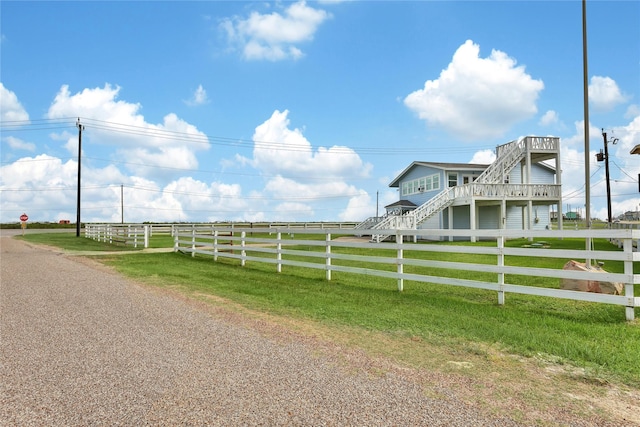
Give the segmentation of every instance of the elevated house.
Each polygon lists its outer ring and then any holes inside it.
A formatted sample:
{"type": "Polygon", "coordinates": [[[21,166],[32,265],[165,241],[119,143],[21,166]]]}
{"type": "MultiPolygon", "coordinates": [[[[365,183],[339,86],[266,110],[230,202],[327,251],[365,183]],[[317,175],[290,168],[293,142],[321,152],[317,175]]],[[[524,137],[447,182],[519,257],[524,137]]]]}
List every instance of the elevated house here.
{"type": "MultiPolygon", "coordinates": [[[[393,236],[374,230],[451,229],[516,229],[529,230],[550,227],[552,207],[562,207],[560,161],[560,142],[558,137],[544,137],[528,136],[496,147],[496,161],[489,165],[473,164],[425,162],[417,161],[412,163],[395,178],[388,186],[398,188],[399,200],[387,206],[385,216],[378,218],[369,218],[357,227],[371,230],[372,240],[379,242],[393,236]]],[[[562,228],[561,218],[557,225],[562,228]]],[[[446,239],[446,232],[441,237],[446,239]]]]}

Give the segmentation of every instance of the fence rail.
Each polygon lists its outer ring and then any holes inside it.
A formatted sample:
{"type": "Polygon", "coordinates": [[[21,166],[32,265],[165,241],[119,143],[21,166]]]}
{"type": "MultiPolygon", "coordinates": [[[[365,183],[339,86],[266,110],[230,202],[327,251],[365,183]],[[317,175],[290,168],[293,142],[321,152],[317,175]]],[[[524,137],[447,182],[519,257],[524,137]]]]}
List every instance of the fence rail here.
{"type": "Polygon", "coordinates": [[[403,291],[405,280],[492,290],[497,292],[498,304],[504,305],[506,293],[523,294],[611,304],[624,306],[627,320],[633,320],[635,307],[640,307],[640,297],[634,297],[634,286],[640,283],[640,274],[633,274],[633,264],[640,260],[640,253],[633,251],[633,241],[640,239],[640,230],[556,230],[552,231],[488,230],[379,230],[397,237],[395,243],[371,243],[365,240],[346,240],[332,238],[336,235],[356,236],[359,230],[307,228],[257,228],[219,227],[212,231],[197,226],[185,227],[176,226],[174,230],[174,251],[199,255],[237,259],[244,267],[248,261],[274,264],[276,272],[282,272],[283,265],[325,270],[326,279],[331,280],[332,272],[344,272],[396,279],[398,290],[403,291]],[[532,250],[539,257],[595,260],[624,262],[624,273],[609,273],[514,266],[505,264],[505,256],[532,257],[532,250]],[[624,284],[624,295],[611,295],[505,283],[505,278],[512,275],[581,280],[619,282],[624,284]],[[583,250],[515,248],[505,247],[505,240],[522,237],[533,239],[556,238],[581,238],[586,240],[615,238],[622,242],[622,251],[599,251],[588,249],[588,243],[583,250]],[[404,237],[417,235],[422,238],[436,240],[443,235],[497,240],[496,247],[479,246],[445,245],[430,243],[406,243],[404,237]],[[437,261],[419,258],[424,252],[444,252],[468,254],[496,255],[496,264],[484,264],[468,262],[437,261]],[[449,269],[496,274],[493,280],[474,280],[439,276],[434,274],[434,269],[449,269]],[[335,248],[387,249],[390,256],[377,256],[334,253],[335,248]],[[290,239],[292,233],[323,235],[323,240],[290,239]],[[373,264],[380,268],[367,268],[349,264],[349,262],[373,264]],[[311,250],[299,250],[294,246],[304,246],[311,250]],[[407,266],[414,271],[404,271],[407,266]],[[419,273],[428,270],[430,274],[419,273]]]}

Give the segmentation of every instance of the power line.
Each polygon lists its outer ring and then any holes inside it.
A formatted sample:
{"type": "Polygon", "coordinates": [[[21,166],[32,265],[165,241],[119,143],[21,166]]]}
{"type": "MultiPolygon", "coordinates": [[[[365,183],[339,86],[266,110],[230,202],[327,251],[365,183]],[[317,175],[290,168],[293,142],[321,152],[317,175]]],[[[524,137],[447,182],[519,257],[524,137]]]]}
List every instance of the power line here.
{"type": "MultiPolygon", "coordinates": [[[[298,151],[305,152],[327,147],[315,146],[309,143],[294,144],[290,143],[283,144],[281,141],[252,140],[211,135],[200,132],[181,132],[161,128],[156,125],[141,126],[81,117],[85,126],[107,132],[113,132],[126,135],[141,136],[160,139],[191,142],[196,144],[229,146],[247,148],[256,148],[272,150],[298,151]]],[[[336,153],[348,155],[367,154],[375,155],[404,154],[420,154],[476,152],[476,151],[496,148],[491,146],[476,146],[452,148],[447,146],[429,147],[422,146],[418,147],[402,147],[384,148],[361,146],[348,147],[339,145],[334,145],[328,148],[336,153]]],[[[4,131],[45,130],[70,128],[74,126],[64,120],[71,120],[75,118],[63,118],[59,119],[45,119],[30,121],[0,121],[0,128],[4,131]],[[60,126],[44,128],[52,124],[59,124],[60,126]]]]}
{"type": "Polygon", "coordinates": [[[632,176],[628,173],[614,161],[612,159],[612,162],[619,170],[630,178],[634,180],[633,182],[636,182],[636,178],[632,176]]]}

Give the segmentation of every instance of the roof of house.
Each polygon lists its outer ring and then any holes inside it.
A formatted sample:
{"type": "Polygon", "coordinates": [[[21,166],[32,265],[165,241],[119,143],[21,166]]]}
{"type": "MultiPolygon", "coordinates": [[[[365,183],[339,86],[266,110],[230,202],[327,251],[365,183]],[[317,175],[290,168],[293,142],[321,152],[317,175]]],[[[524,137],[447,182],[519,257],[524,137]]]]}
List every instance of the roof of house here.
{"type": "Polygon", "coordinates": [[[444,170],[458,170],[477,171],[482,172],[490,165],[486,164],[457,163],[428,162],[420,161],[414,161],[397,176],[389,185],[389,187],[399,187],[399,181],[412,169],[417,166],[429,167],[444,170]]]}
{"type": "Polygon", "coordinates": [[[417,205],[410,201],[406,200],[400,200],[386,206],[385,205],[385,209],[398,206],[401,207],[410,207],[414,208],[418,206],[417,205]]]}

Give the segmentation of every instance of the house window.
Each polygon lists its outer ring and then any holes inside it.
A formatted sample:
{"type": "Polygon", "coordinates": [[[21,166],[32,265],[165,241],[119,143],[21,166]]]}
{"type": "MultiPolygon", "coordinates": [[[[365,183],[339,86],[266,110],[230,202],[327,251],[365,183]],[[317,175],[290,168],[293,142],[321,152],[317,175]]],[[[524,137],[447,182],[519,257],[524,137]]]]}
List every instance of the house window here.
{"type": "Polygon", "coordinates": [[[457,186],[457,173],[449,173],[448,176],[448,185],[449,187],[453,187],[457,186]]]}
{"type": "Polygon", "coordinates": [[[402,185],[402,196],[408,195],[409,194],[408,189],[408,182],[403,182],[402,185]]]}
{"type": "Polygon", "coordinates": [[[426,191],[439,190],[440,186],[439,179],[439,175],[435,174],[433,175],[427,176],[412,180],[408,181],[402,183],[402,190],[401,192],[402,196],[426,192],[426,191]]]}

